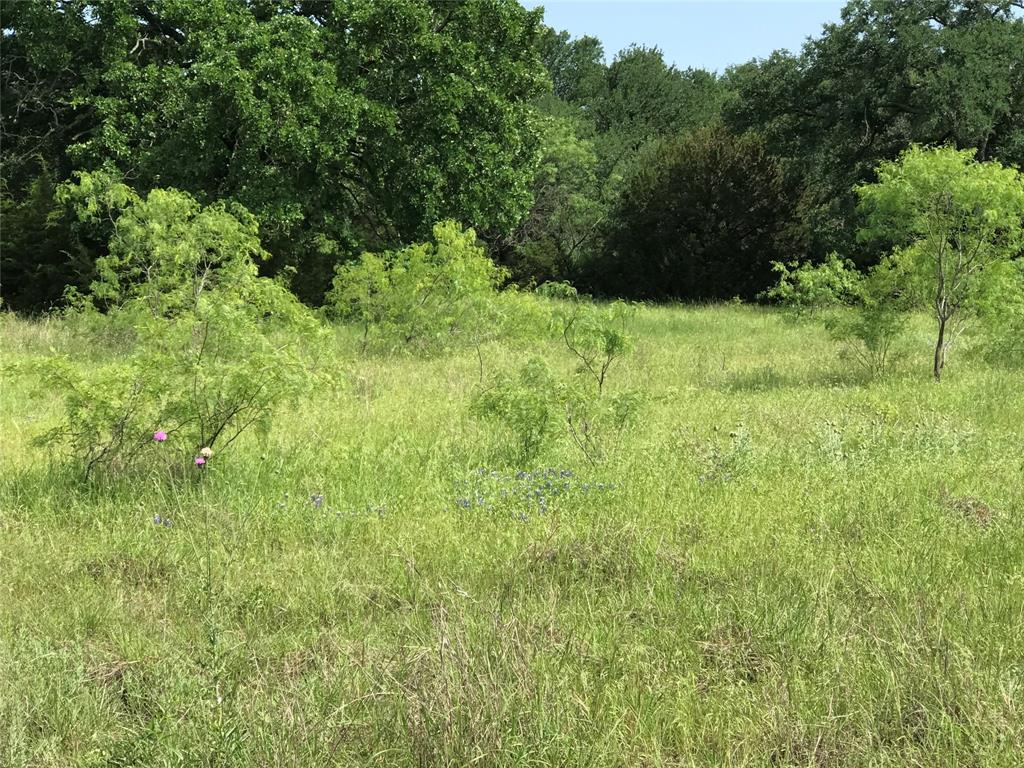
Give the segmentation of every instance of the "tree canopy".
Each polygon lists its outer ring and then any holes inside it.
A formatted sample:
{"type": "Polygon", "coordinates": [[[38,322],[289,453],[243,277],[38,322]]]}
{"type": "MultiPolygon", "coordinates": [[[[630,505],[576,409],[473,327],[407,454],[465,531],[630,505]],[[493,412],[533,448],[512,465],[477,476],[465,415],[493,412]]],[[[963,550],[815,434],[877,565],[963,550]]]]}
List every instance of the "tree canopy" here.
{"type": "Polygon", "coordinates": [[[754,131],[765,137],[769,151],[783,159],[790,173],[802,181],[805,189],[804,213],[817,255],[833,249],[851,250],[856,234],[854,185],[872,179],[874,169],[882,160],[893,160],[912,143],[972,148],[979,160],[994,159],[1016,166],[1024,161],[1024,19],[1013,11],[1020,3],[941,0],[902,2],[898,0],[851,0],[843,10],[840,23],[827,25],[820,37],[810,40],[798,55],[785,52],[732,69],[726,78],[735,93],[722,111],[726,123],[735,131],[754,131]]]}
{"type": "Polygon", "coordinates": [[[51,3],[34,1],[5,5],[3,86],[5,194],[22,197],[42,162],[63,179],[74,169],[114,168],[139,190],[162,186],[182,189],[205,201],[231,199],[245,206],[259,219],[262,240],[278,261],[298,268],[297,288],[309,299],[325,288],[334,263],[367,245],[396,244],[428,233],[435,220],[452,217],[483,227],[509,228],[526,212],[538,149],[531,101],[545,89],[546,77],[535,43],[540,30],[540,12],[527,12],[513,0],[468,0],[456,3],[417,0],[306,2],[207,0],[104,0],[51,3]]]}
{"type": "Polygon", "coordinates": [[[591,36],[576,37],[544,26],[542,9],[528,11],[512,0],[25,0],[3,5],[0,267],[3,301],[16,309],[40,310],[59,302],[65,285],[88,286],[109,239],[56,201],[55,190],[79,171],[112,173],[141,196],[157,188],[181,190],[206,207],[221,202],[244,207],[257,221],[265,274],[288,274],[292,289],[306,302],[320,303],[337,267],[366,251],[392,251],[428,237],[437,221],[452,220],[477,232],[490,257],[522,286],[567,279],[586,292],[615,296],[752,296],[769,287],[768,272],[725,244],[764,242],[772,259],[822,261],[831,251],[867,270],[896,240],[859,240],[856,186],[875,181],[878,164],[894,160],[911,145],[952,147],[1007,166],[1024,165],[1024,4],[1013,0],[850,0],[840,18],[796,52],[781,51],[718,73],[676,67],[656,48],[636,44],[614,54],[591,36]],[[674,230],[673,263],[686,251],[700,283],[665,285],[650,247],[658,227],[674,230]],[[707,240],[711,221],[745,220],[753,229],[707,240]],[[685,213],[667,207],[655,189],[694,207],[685,213]],[[741,171],[742,157],[753,163],[748,178],[741,171]]]}

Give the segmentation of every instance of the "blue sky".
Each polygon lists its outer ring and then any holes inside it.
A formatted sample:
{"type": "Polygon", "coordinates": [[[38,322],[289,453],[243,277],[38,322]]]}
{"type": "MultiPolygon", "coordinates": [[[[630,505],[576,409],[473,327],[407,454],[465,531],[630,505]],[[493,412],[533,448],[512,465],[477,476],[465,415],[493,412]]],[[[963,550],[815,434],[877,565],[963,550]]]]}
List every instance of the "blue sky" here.
{"type": "Polygon", "coordinates": [[[844,2],[823,0],[647,0],[520,0],[525,7],[544,6],[546,23],[557,30],[567,29],[573,37],[591,35],[603,41],[607,60],[632,43],[658,47],[664,52],[666,60],[680,68],[693,67],[722,71],[729,65],[767,56],[776,49],[798,50],[807,36],[818,36],[824,23],[838,21],[844,2]]]}

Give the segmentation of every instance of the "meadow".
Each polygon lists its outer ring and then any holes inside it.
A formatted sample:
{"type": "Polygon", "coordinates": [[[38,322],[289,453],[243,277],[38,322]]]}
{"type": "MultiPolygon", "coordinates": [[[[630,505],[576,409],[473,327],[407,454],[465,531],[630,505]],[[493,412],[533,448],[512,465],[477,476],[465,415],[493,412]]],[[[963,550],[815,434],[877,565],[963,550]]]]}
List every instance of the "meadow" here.
{"type": "Polygon", "coordinates": [[[911,350],[884,379],[870,380],[840,357],[837,343],[814,321],[795,323],[769,307],[643,307],[633,321],[636,350],[610,368],[608,387],[646,393],[638,423],[617,434],[594,464],[563,434],[528,467],[512,463],[496,430],[468,407],[485,371],[513,369],[533,354],[568,372],[575,362],[559,341],[498,342],[433,357],[361,354],[358,332],[338,327],[327,366],[337,375],[278,417],[268,435],[250,434],[191,475],[151,478],[103,476],[85,484],[79,466],[33,439],[60,415],[56,398],[14,365],[61,354],[85,368],[118,351],[85,341],[61,321],[0,318],[0,765],[30,766],[1017,766],[1024,748],[1024,373],[1001,371],[957,349],[941,384],[930,377],[932,327],[921,317],[909,339],[911,350]]]}

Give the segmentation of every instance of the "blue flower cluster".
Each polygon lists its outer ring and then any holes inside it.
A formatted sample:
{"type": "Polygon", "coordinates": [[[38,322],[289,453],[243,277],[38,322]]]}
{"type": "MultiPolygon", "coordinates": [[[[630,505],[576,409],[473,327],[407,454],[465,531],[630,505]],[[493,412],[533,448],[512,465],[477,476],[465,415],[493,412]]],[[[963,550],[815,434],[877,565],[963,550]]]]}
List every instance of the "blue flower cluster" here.
{"type": "Polygon", "coordinates": [[[535,514],[546,515],[552,499],[559,497],[578,497],[593,493],[604,493],[615,489],[617,484],[582,482],[571,469],[550,468],[527,471],[505,472],[480,468],[472,474],[469,479],[456,483],[454,504],[457,510],[468,510],[477,509],[508,516],[524,522],[535,514]]]}
{"type": "Polygon", "coordinates": [[[153,520],[154,524],[160,526],[169,528],[173,526],[173,520],[168,517],[163,517],[159,514],[155,514],[153,520]]]}

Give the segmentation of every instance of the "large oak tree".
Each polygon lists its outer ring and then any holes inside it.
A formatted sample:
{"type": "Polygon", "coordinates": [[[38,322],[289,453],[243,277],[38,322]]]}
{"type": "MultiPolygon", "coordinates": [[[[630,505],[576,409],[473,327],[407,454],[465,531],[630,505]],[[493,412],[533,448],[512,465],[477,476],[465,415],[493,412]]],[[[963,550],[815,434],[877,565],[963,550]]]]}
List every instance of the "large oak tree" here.
{"type": "MultiPolygon", "coordinates": [[[[363,248],[388,246],[426,235],[435,221],[450,217],[481,228],[511,229],[528,209],[537,151],[532,102],[546,87],[546,76],[534,43],[540,28],[540,11],[528,12],[513,0],[70,0],[26,0],[4,5],[3,140],[5,210],[19,210],[42,167],[62,180],[75,168],[115,167],[134,188],[177,187],[205,201],[228,199],[242,203],[259,218],[263,243],[277,256],[276,266],[294,265],[298,271],[296,287],[309,299],[325,289],[332,264],[363,248]]],[[[7,243],[4,295],[25,291],[40,254],[12,253],[7,243]]]]}

